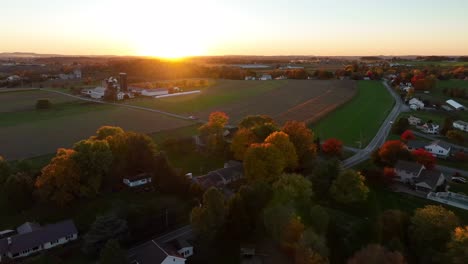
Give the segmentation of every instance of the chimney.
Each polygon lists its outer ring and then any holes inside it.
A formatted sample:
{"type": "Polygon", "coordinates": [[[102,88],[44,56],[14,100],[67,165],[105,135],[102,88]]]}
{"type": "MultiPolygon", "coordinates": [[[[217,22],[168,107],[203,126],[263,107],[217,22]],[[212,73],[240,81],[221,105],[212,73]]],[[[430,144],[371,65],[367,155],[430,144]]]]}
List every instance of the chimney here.
{"type": "Polygon", "coordinates": [[[11,245],[12,244],[12,240],[11,237],[8,237],[7,239],[8,245],[11,245]]]}

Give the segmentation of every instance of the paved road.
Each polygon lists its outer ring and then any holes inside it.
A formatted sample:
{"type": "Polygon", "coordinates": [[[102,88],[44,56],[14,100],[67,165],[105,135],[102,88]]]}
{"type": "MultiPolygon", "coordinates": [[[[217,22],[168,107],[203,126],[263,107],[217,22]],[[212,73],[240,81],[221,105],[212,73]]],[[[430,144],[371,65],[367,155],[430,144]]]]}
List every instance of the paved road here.
{"type": "Polygon", "coordinates": [[[183,238],[193,236],[193,231],[190,225],[187,225],[172,231],[166,234],[154,239],[156,242],[160,243],[164,243],[180,238],[185,237],[183,238]]]}
{"type": "Polygon", "coordinates": [[[118,103],[114,103],[98,100],[83,97],[69,94],[67,93],[62,92],[48,89],[44,89],[42,88],[38,90],[40,90],[48,92],[56,93],[70,97],[85,101],[103,104],[111,105],[136,109],[152,112],[157,113],[176,118],[187,120],[193,120],[186,116],[176,114],[164,111],[149,108],[131,105],[118,103]]]}
{"type": "Polygon", "coordinates": [[[382,82],[389,92],[393,97],[395,101],[395,105],[387,117],[382,124],[379,130],[376,135],[371,141],[365,148],[360,150],[353,156],[347,159],[342,162],[342,166],[345,168],[349,168],[362,162],[368,159],[374,150],[382,145],[390,132],[391,126],[391,122],[394,122],[397,117],[400,113],[404,111],[408,111],[408,107],[404,104],[399,95],[396,94],[393,89],[389,86],[385,80],[382,82]]]}
{"type": "Polygon", "coordinates": [[[468,152],[468,148],[466,147],[454,144],[448,142],[443,140],[445,138],[442,136],[436,136],[423,133],[418,131],[412,130],[413,134],[417,136],[425,138],[431,140],[440,140],[449,145],[453,148],[459,150],[463,150],[466,152],[468,152]]]}

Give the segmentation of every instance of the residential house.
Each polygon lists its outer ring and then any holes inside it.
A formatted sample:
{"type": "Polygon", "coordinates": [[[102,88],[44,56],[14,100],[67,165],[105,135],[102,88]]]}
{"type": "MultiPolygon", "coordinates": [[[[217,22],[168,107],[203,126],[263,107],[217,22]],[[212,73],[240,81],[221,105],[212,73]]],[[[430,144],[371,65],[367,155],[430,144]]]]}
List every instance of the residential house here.
{"type": "Polygon", "coordinates": [[[425,123],[425,124],[421,126],[422,131],[429,134],[438,134],[439,132],[439,126],[438,124],[430,123],[425,123]]]}
{"type": "Polygon", "coordinates": [[[408,117],[408,121],[410,125],[416,126],[422,123],[422,120],[419,118],[415,117],[411,115],[412,116],[408,117]]]}
{"type": "Polygon", "coordinates": [[[185,264],[186,259],[180,254],[177,251],[159,244],[155,240],[151,240],[141,245],[131,249],[128,253],[128,259],[131,264],[185,264]]]}
{"type": "Polygon", "coordinates": [[[256,77],[254,76],[247,76],[246,75],[245,80],[256,80],[256,77]]]}
{"type": "Polygon", "coordinates": [[[420,100],[416,98],[411,98],[413,99],[409,100],[408,105],[409,105],[411,109],[416,110],[423,109],[424,107],[424,103],[420,100]]]}
{"type": "Polygon", "coordinates": [[[140,174],[126,177],[123,179],[123,183],[129,187],[131,188],[140,186],[148,184],[152,182],[152,175],[148,173],[142,173],[140,174]]]}
{"type": "Polygon", "coordinates": [[[21,80],[21,77],[17,75],[12,75],[6,78],[8,79],[5,79],[9,82],[12,82],[21,80]]]}
{"type": "Polygon", "coordinates": [[[449,155],[451,150],[451,146],[449,144],[439,140],[435,140],[437,141],[434,141],[428,145],[426,145],[425,149],[433,155],[433,156],[441,158],[447,158],[449,155]]]}
{"type": "Polygon", "coordinates": [[[418,140],[409,140],[406,145],[408,150],[411,151],[419,149],[425,149],[425,148],[427,144],[426,142],[418,140]]]}
{"type": "Polygon", "coordinates": [[[413,183],[415,178],[417,178],[425,168],[424,166],[418,163],[400,160],[396,164],[394,168],[395,172],[397,176],[397,180],[404,183],[413,183]]]}
{"type": "Polygon", "coordinates": [[[462,120],[458,120],[453,122],[453,127],[460,130],[467,132],[468,132],[468,122],[460,121],[462,120]]]}
{"type": "Polygon", "coordinates": [[[225,164],[223,168],[210,172],[206,175],[192,178],[192,182],[193,181],[199,184],[202,188],[207,189],[211,187],[216,187],[221,189],[228,184],[237,181],[243,177],[243,166],[241,162],[235,161],[230,161],[225,164]]]}
{"type": "Polygon", "coordinates": [[[454,99],[450,99],[446,101],[447,104],[456,110],[465,110],[465,107],[459,103],[453,100],[454,99]]]}
{"type": "Polygon", "coordinates": [[[444,177],[443,173],[437,170],[428,170],[422,165],[415,162],[403,161],[401,160],[396,163],[394,171],[397,176],[397,180],[401,182],[414,185],[415,189],[418,191],[427,192],[431,192],[435,191],[443,186],[446,182],[445,175],[444,177]]]}
{"type": "Polygon", "coordinates": [[[261,76],[260,79],[261,80],[272,80],[272,76],[268,74],[265,74],[261,76]]]}
{"type": "Polygon", "coordinates": [[[71,219],[58,223],[42,226],[36,223],[27,222],[17,228],[17,234],[4,238],[0,239],[0,262],[7,258],[14,259],[29,256],[29,255],[61,245],[65,244],[71,241],[76,240],[78,236],[78,232],[74,223],[71,219]]]}

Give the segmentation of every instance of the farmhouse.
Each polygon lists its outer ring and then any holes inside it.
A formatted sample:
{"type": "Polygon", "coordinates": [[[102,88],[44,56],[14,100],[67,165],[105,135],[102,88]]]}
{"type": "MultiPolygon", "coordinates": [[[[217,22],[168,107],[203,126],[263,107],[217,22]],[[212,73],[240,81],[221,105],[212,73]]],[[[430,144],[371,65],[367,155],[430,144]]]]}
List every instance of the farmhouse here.
{"type": "Polygon", "coordinates": [[[467,132],[468,132],[468,122],[460,121],[462,120],[458,120],[453,122],[453,127],[460,130],[467,132]]]}
{"type": "Polygon", "coordinates": [[[192,178],[192,182],[193,181],[199,184],[202,188],[207,189],[211,187],[223,188],[225,186],[230,183],[238,180],[243,177],[243,166],[241,162],[233,161],[228,161],[224,166],[224,168],[209,172],[209,173],[203,176],[192,178]]]}
{"type": "Polygon", "coordinates": [[[143,173],[129,177],[125,177],[123,180],[123,183],[129,187],[131,188],[140,186],[145,185],[152,182],[152,175],[147,173],[143,173]]]}
{"type": "Polygon", "coordinates": [[[425,149],[430,152],[433,156],[441,158],[447,158],[449,155],[451,150],[451,146],[443,141],[438,140],[436,141],[435,141],[426,146],[425,149]]]}
{"type": "Polygon", "coordinates": [[[450,99],[446,101],[447,104],[456,110],[465,110],[465,107],[457,102],[451,99],[450,99]]]}
{"type": "Polygon", "coordinates": [[[268,74],[265,74],[261,76],[260,79],[261,80],[272,80],[272,76],[268,74]]]}
{"type": "Polygon", "coordinates": [[[69,242],[77,239],[78,232],[74,223],[72,220],[67,220],[59,223],[43,226],[36,223],[27,222],[17,228],[17,234],[6,238],[0,239],[0,262],[6,258],[16,259],[17,258],[25,257],[40,251],[49,249],[59,245],[65,244],[69,242]]]}
{"type": "Polygon", "coordinates": [[[437,170],[427,170],[423,165],[413,162],[399,160],[395,166],[395,173],[397,176],[397,180],[404,183],[412,184],[417,191],[428,192],[436,191],[439,188],[444,185],[446,181],[444,174],[437,170]]]}
{"type": "Polygon", "coordinates": [[[424,103],[420,100],[416,98],[412,98],[408,103],[411,109],[416,110],[423,109],[424,107],[424,103]]]}
{"type": "Polygon", "coordinates": [[[432,123],[425,123],[425,124],[421,126],[422,131],[429,134],[438,134],[439,132],[439,125],[432,123]]]}
{"type": "Polygon", "coordinates": [[[408,121],[410,125],[412,125],[416,126],[420,124],[421,122],[422,124],[422,120],[419,118],[413,116],[409,116],[411,117],[408,117],[408,121]]]}
{"type": "Polygon", "coordinates": [[[184,264],[186,260],[182,255],[172,248],[158,243],[154,239],[132,249],[128,251],[128,258],[130,263],[133,264],[184,264]]]}

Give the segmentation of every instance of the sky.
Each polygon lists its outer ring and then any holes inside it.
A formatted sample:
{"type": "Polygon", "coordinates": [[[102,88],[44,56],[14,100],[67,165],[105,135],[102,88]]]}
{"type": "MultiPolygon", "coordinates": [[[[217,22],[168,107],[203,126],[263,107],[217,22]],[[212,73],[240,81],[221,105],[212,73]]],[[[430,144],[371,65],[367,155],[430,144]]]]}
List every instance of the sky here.
{"type": "Polygon", "coordinates": [[[468,1],[464,0],[321,0],[184,0],[84,0],[74,1],[52,0],[0,0],[0,52],[30,52],[75,55],[141,55],[165,57],[177,57],[203,55],[315,55],[319,56],[374,55],[468,55],[468,1]]]}

